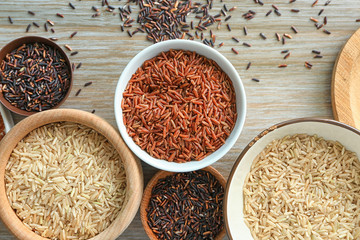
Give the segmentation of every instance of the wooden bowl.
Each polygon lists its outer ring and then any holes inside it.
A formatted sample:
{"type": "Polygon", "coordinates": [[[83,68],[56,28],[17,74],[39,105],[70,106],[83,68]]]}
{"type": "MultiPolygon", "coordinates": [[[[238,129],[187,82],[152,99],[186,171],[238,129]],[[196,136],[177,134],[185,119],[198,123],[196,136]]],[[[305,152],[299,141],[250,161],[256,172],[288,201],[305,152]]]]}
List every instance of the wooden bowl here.
{"type": "MultiPolygon", "coordinates": [[[[170,172],[161,170],[154,175],[147,185],[144,192],[140,207],[140,215],[142,224],[146,233],[151,240],[158,240],[158,239],[148,225],[147,221],[148,221],[146,209],[148,207],[150,200],[153,187],[157,184],[158,180],[162,179],[168,176],[175,174],[177,174],[177,172],[170,172]]],[[[202,169],[200,169],[210,173],[216,178],[223,187],[225,192],[226,185],[226,181],[224,177],[214,168],[210,166],[207,167],[202,169]]],[[[215,240],[220,240],[224,238],[226,232],[224,224],[223,228],[215,238],[215,240]]]]}
{"type": "Polygon", "coordinates": [[[126,146],[117,131],[108,123],[103,119],[93,114],[78,110],[68,109],[59,109],[55,110],[50,110],[35,114],[21,121],[13,128],[9,132],[0,143],[0,216],[4,223],[13,234],[20,240],[47,240],[28,229],[17,216],[9,203],[5,189],[5,180],[4,182],[5,169],[10,155],[17,144],[21,140],[31,131],[44,125],[55,122],[65,121],[78,123],[89,127],[101,134],[113,145],[118,152],[123,162],[127,178],[127,194],[124,206],[115,220],[111,224],[111,225],[102,232],[91,239],[94,240],[111,240],[115,239],[128,227],[138,210],[142,196],[143,186],[143,180],[142,169],[139,160],[137,160],[126,146]]]}
{"type": "MultiPolygon", "coordinates": [[[[31,43],[40,42],[38,43],[43,43],[50,46],[59,51],[64,58],[69,70],[70,80],[70,85],[68,90],[66,94],[60,102],[55,106],[51,108],[53,109],[57,108],[63,104],[70,94],[73,83],[73,77],[71,65],[69,58],[59,45],[49,39],[37,36],[25,36],[27,37],[22,37],[14,40],[9,43],[3,47],[0,51],[0,64],[8,53],[19,47],[24,44],[31,43]]],[[[38,111],[28,111],[20,109],[10,104],[4,97],[2,93],[0,93],[0,100],[3,105],[8,109],[13,112],[25,116],[30,116],[38,111]]]]}

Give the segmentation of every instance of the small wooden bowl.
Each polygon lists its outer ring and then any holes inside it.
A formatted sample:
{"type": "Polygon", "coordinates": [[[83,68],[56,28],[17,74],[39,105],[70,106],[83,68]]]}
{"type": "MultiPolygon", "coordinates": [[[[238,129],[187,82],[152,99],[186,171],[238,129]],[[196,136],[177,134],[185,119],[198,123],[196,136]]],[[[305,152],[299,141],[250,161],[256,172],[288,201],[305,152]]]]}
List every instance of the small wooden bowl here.
{"type": "MultiPolygon", "coordinates": [[[[64,57],[66,65],[68,66],[70,78],[70,85],[68,90],[66,94],[60,102],[55,106],[51,109],[59,108],[58,107],[63,104],[70,94],[73,83],[73,75],[70,61],[68,57],[61,47],[54,42],[46,38],[41,37],[37,36],[25,36],[27,37],[22,37],[14,40],[9,43],[3,47],[0,51],[0,64],[8,53],[19,47],[24,44],[31,43],[40,42],[38,43],[43,43],[50,46],[59,51],[62,56],[64,57]]],[[[28,111],[20,109],[10,104],[4,97],[2,93],[0,93],[0,100],[3,105],[8,109],[13,112],[25,116],[30,116],[38,111],[28,111]]]]}
{"type": "Polygon", "coordinates": [[[24,138],[28,133],[37,128],[50,123],[64,121],[73,122],[88,126],[104,136],[115,148],[118,152],[123,162],[127,178],[127,193],[125,203],[117,218],[112,222],[108,228],[91,239],[94,240],[114,240],[127,228],[136,214],[140,204],[143,188],[143,178],[142,169],[139,160],[135,158],[126,146],[117,131],[108,123],[103,119],[93,114],[78,110],[68,109],[59,109],[55,110],[50,110],[35,114],[21,121],[13,128],[9,132],[0,143],[0,217],[9,230],[20,240],[47,240],[28,229],[17,216],[10,205],[6,194],[4,177],[5,173],[5,169],[10,155],[20,140],[24,138]]]}
{"type": "MultiPolygon", "coordinates": [[[[151,240],[158,240],[158,239],[148,225],[147,221],[148,221],[146,209],[148,207],[150,200],[153,187],[157,184],[158,180],[162,179],[168,176],[175,174],[177,174],[177,172],[169,172],[161,170],[154,175],[147,185],[144,192],[140,207],[140,215],[142,224],[146,233],[151,240]]],[[[216,178],[223,187],[225,192],[226,185],[226,181],[224,177],[214,168],[210,166],[209,166],[202,169],[200,169],[210,173],[216,178]]],[[[226,233],[225,225],[225,221],[224,224],[223,228],[215,238],[215,240],[219,240],[223,239],[226,233]]]]}

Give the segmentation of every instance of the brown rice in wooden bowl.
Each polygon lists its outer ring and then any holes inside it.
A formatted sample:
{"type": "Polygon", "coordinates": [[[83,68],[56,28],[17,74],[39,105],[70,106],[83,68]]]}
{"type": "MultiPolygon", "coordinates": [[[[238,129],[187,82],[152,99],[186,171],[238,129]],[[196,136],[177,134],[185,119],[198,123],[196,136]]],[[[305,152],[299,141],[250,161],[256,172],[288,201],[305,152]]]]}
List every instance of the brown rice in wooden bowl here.
{"type": "Polygon", "coordinates": [[[360,131],[347,125],[333,120],[317,119],[296,119],[277,124],[265,130],[253,139],[245,148],[234,165],[230,174],[225,194],[225,221],[228,234],[231,239],[239,239],[243,240],[262,239],[360,239],[360,131]]]}
{"type": "Polygon", "coordinates": [[[59,109],[35,114],[21,121],[8,133],[0,144],[0,217],[9,230],[20,240],[37,240],[54,239],[58,240],[75,239],[111,240],[117,238],[127,227],[134,217],[140,204],[143,188],[142,168],[139,162],[130,152],[115,129],[103,119],[87,112],[69,109],[59,109]]]}

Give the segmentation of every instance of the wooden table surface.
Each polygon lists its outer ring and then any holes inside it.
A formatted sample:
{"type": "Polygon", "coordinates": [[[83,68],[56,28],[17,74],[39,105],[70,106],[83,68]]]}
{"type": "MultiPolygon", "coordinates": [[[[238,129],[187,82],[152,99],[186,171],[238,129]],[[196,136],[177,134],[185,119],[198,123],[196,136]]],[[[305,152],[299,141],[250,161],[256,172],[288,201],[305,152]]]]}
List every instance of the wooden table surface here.
{"type": "MultiPolygon", "coordinates": [[[[237,5],[237,10],[227,13],[233,17],[225,23],[224,18],[220,31],[215,26],[210,27],[216,36],[215,48],[231,61],[240,75],[246,91],[248,111],[244,128],[236,144],[223,158],[213,165],[227,178],[235,160],[249,141],[262,130],[276,123],[289,119],[305,117],[332,118],[331,99],[331,78],[333,66],[339,51],[347,40],[360,25],[356,20],[360,18],[360,0],[332,0],[329,5],[324,6],[327,0],[321,0],[312,8],[313,0],[299,0],[291,4],[288,0],[263,0],[264,5],[255,4],[253,0],[222,0],[215,0],[210,14],[216,15],[225,3],[228,9],[237,5]],[[275,39],[275,32],[291,34],[292,39],[286,39],[285,45],[275,39]],[[327,25],[318,31],[309,17],[317,18],[321,23],[326,15],[327,25]],[[246,20],[241,16],[249,10],[253,10],[257,13],[252,20],[246,20]],[[276,16],[273,11],[267,18],[265,14],[273,8],[272,4],[276,4],[282,16],[276,16]],[[313,49],[321,51],[322,58],[314,58],[313,49]],[[285,61],[283,51],[288,49],[291,54],[285,61]],[[305,60],[313,65],[312,70],[304,67],[305,60]],[[300,31],[296,35],[291,29],[292,24],[300,31]],[[248,35],[244,36],[243,27],[248,27],[248,35]],[[287,68],[278,68],[278,64],[288,64],[287,68]],[[243,42],[251,43],[252,47],[242,46],[243,42]],[[260,37],[260,32],[267,36],[266,41],[260,37]],[[240,54],[234,54],[230,49],[235,48],[240,54]],[[324,28],[331,32],[330,36],[323,32],[324,28]],[[300,9],[299,13],[291,12],[290,9],[300,9]],[[219,42],[224,42],[224,47],[218,48],[219,42]],[[228,31],[226,23],[230,24],[232,31],[228,31]],[[248,62],[252,63],[250,69],[246,70],[248,62]],[[231,39],[233,37],[239,38],[239,43],[231,39]],[[324,9],[322,15],[318,16],[320,9],[324,9]],[[251,81],[256,77],[260,82],[251,81]]],[[[76,64],[82,62],[82,67],[74,72],[74,85],[70,96],[61,108],[71,108],[89,111],[96,110],[95,114],[105,119],[116,127],[113,107],[115,88],[119,77],[128,62],[140,51],[153,43],[146,41],[145,34],[137,34],[130,39],[127,33],[120,31],[120,19],[116,8],[116,14],[107,12],[101,6],[101,1],[71,0],[76,9],[71,9],[68,4],[69,0],[48,1],[44,0],[24,0],[0,1],[0,47],[16,38],[29,35],[58,38],[57,43],[61,45],[67,44],[80,53],[69,58],[76,64]],[[47,19],[53,20],[55,33],[45,32],[43,25],[47,19]],[[100,17],[92,18],[92,6],[100,7],[100,17]],[[29,32],[25,33],[26,26],[33,22],[39,23],[40,28],[32,26],[29,32]],[[79,32],[73,39],[68,38],[75,31],[79,32]],[[84,84],[90,81],[94,83],[84,89],[84,84]],[[13,19],[13,25],[8,22],[8,15],[13,19]],[[56,13],[64,14],[64,18],[57,17],[56,13]],[[81,93],[75,97],[75,93],[81,88],[81,93]],[[28,14],[29,10],[34,12],[35,16],[28,14]]],[[[138,214],[129,227],[119,239],[147,239],[138,214]]],[[[145,184],[157,170],[143,163],[145,184]]],[[[0,240],[14,239],[0,222],[0,240]]],[[[110,4],[116,7],[126,5],[125,1],[109,0],[110,4]]],[[[135,20],[138,7],[131,3],[135,20]]],[[[22,117],[13,115],[15,122],[21,121],[22,117]]],[[[209,31],[205,31],[203,35],[209,39],[209,31]]],[[[188,22],[193,19],[193,15],[189,15],[188,22]]]]}

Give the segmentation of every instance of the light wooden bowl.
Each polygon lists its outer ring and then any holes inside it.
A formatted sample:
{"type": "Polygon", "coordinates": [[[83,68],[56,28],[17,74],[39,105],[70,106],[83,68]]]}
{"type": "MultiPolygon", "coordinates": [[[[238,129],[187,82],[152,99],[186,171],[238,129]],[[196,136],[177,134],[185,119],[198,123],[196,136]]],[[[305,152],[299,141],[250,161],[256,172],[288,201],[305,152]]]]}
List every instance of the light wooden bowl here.
{"type": "Polygon", "coordinates": [[[13,234],[20,240],[43,240],[48,239],[41,237],[24,226],[11,207],[8,200],[5,190],[5,184],[4,180],[5,170],[9,157],[19,141],[25,137],[28,133],[37,128],[50,123],[64,121],[79,123],[89,127],[95,130],[104,136],[115,148],[118,152],[124,164],[127,178],[127,194],[125,203],[117,218],[111,224],[111,225],[102,232],[91,239],[94,240],[111,240],[115,239],[128,227],[138,210],[142,196],[143,186],[143,180],[142,169],[139,160],[134,157],[124,143],[117,131],[108,123],[103,119],[93,114],[78,110],[68,109],[59,109],[57,110],[49,110],[35,114],[21,121],[14,128],[13,127],[0,144],[0,216],[4,223],[13,234]]]}
{"type": "MultiPolygon", "coordinates": [[[[146,233],[151,240],[159,240],[156,236],[152,231],[148,225],[147,220],[148,220],[147,215],[146,209],[148,206],[150,201],[151,195],[152,190],[158,181],[159,180],[171,175],[176,174],[178,173],[176,172],[170,172],[161,170],[154,175],[147,185],[145,190],[143,196],[140,207],[140,215],[142,224],[146,233]]],[[[225,192],[226,182],[226,181],[224,177],[214,168],[210,166],[207,167],[202,169],[200,169],[210,173],[216,178],[223,187],[225,192]]],[[[226,233],[225,226],[224,224],[223,228],[216,237],[215,240],[219,240],[223,239],[226,233]]],[[[224,220],[225,222],[225,217],[224,220]]]]}

